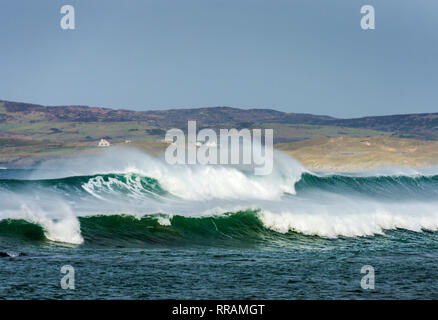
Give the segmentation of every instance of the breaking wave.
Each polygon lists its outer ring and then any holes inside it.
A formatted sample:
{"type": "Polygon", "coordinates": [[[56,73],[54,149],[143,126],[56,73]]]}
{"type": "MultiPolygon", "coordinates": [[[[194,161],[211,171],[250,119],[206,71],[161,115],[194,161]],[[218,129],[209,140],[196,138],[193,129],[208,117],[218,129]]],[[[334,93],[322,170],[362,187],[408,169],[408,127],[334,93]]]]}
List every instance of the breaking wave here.
{"type": "Polygon", "coordinates": [[[144,246],[149,245],[228,245],[267,242],[276,243],[293,241],[299,237],[320,237],[327,238],[383,235],[386,230],[401,229],[419,232],[425,230],[436,231],[438,227],[438,176],[434,172],[424,173],[408,171],[395,174],[360,173],[336,174],[308,172],[293,159],[283,155],[277,155],[274,173],[268,176],[254,176],[246,168],[218,166],[168,166],[164,162],[139,153],[113,156],[81,161],[50,164],[37,170],[20,175],[6,168],[0,174],[0,238],[28,241],[67,243],[78,245],[144,246]]]}

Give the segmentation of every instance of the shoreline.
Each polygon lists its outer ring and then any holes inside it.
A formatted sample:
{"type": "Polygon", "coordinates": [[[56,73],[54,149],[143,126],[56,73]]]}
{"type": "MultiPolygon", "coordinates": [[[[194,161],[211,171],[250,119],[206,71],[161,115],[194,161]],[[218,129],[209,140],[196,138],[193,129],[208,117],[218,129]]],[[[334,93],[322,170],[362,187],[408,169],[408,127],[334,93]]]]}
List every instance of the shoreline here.
{"type": "MultiPolygon", "coordinates": [[[[378,136],[361,138],[343,137],[333,138],[321,137],[295,142],[274,144],[274,149],[285,153],[291,156],[307,169],[313,171],[342,172],[349,172],[362,171],[385,167],[408,167],[416,169],[425,169],[438,165],[438,141],[428,141],[378,136]]],[[[18,168],[31,169],[48,160],[70,158],[80,155],[98,154],[106,148],[85,146],[81,148],[70,149],[66,148],[55,148],[47,152],[29,152],[19,155],[9,153],[8,157],[0,158],[0,168],[16,169],[18,168]]],[[[153,156],[162,155],[167,145],[159,142],[148,140],[134,141],[128,145],[122,144],[115,144],[108,148],[117,147],[125,147],[138,149],[153,156]]]]}

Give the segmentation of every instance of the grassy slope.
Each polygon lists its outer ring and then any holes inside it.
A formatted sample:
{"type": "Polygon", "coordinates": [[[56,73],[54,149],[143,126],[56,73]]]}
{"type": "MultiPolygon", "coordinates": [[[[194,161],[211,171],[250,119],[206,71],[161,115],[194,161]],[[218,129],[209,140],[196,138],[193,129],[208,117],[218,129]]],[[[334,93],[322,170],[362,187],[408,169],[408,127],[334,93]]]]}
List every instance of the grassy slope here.
{"type": "MultiPolygon", "coordinates": [[[[409,139],[402,139],[391,137],[392,133],[374,130],[322,125],[289,124],[273,123],[254,123],[248,125],[252,128],[273,128],[276,142],[287,142],[275,144],[277,148],[290,154],[311,169],[350,170],[393,164],[399,165],[422,166],[438,163],[438,142],[409,139]]],[[[27,114],[6,112],[4,105],[0,101],[0,115],[8,120],[0,122],[0,163],[15,161],[16,165],[30,165],[33,160],[51,157],[61,157],[86,152],[94,152],[98,150],[97,141],[104,137],[110,140],[112,144],[124,144],[125,140],[132,140],[131,146],[141,149],[153,154],[159,154],[167,146],[159,141],[164,138],[163,128],[151,126],[150,122],[140,121],[118,122],[52,122],[45,120],[41,113],[33,112],[27,114]]],[[[215,124],[215,128],[240,127],[234,123],[215,124]]]]}
{"type": "Polygon", "coordinates": [[[379,136],[367,138],[342,137],[332,138],[321,137],[299,142],[278,144],[276,148],[290,154],[307,167],[314,170],[328,170],[351,171],[391,165],[418,167],[426,167],[438,164],[438,141],[428,141],[379,136]]]}
{"type": "MultiPolygon", "coordinates": [[[[166,148],[160,141],[164,136],[166,128],[158,128],[145,121],[109,122],[55,122],[42,120],[42,116],[39,112],[23,113],[7,113],[3,105],[0,101],[0,113],[9,119],[0,123],[0,162],[7,162],[11,160],[34,158],[38,159],[48,157],[68,155],[83,152],[89,152],[97,147],[97,142],[102,138],[106,138],[113,144],[124,144],[126,140],[132,140],[131,145],[155,154],[166,148]]],[[[274,128],[274,137],[277,142],[290,141],[297,141],[322,136],[333,137],[346,136],[366,136],[387,135],[391,133],[372,130],[346,128],[331,126],[283,124],[273,123],[255,123],[249,125],[253,128],[274,128]]],[[[230,128],[235,127],[239,128],[239,124],[231,123],[222,123],[215,126],[217,128],[230,128]]]]}
{"type": "MultiPolygon", "coordinates": [[[[389,132],[384,132],[375,130],[361,129],[331,126],[298,124],[281,124],[263,123],[258,126],[260,128],[270,128],[274,129],[274,137],[280,141],[297,141],[309,139],[316,137],[328,137],[330,138],[343,136],[360,137],[387,136],[392,134],[389,132]]],[[[257,125],[253,126],[257,128],[257,125]]]]}

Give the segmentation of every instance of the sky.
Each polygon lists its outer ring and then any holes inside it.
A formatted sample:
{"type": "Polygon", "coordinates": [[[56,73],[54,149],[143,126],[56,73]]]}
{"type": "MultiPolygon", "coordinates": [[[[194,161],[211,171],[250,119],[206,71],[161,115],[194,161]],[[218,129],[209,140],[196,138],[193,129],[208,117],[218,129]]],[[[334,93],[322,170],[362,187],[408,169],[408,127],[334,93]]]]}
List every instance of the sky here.
{"type": "Polygon", "coordinates": [[[0,99],[48,105],[81,105],[138,110],[223,106],[246,108],[267,108],[290,112],[321,114],[345,118],[372,115],[432,112],[438,112],[438,0],[211,0],[12,0],[0,0],[0,99]],[[75,30],[63,30],[60,25],[62,5],[75,7],[75,30]],[[362,5],[373,5],[375,9],[375,30],[361,30],[362,5]]]}

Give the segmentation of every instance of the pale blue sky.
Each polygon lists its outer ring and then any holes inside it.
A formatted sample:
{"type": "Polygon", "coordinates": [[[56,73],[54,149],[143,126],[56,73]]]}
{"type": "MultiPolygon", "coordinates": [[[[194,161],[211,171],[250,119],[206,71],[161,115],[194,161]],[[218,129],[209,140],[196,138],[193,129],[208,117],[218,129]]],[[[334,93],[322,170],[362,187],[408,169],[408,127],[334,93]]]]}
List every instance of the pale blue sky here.
{"type": "Polygon", "coordinates": [[[142,0],[115,1],[111,0],[0,0],[0,99],[52,105],[76,104],[140,110],[216,106],[272,108],[284,111],[323,114],[341,117],[422,112],[438,112],[438,1],[434,0],[296,0],[142,0]],[[60,7],[69,3],[76,8],[76,31],[65,31],[60,28],[60,7]],[[364,31],[360,28],[360,7],[366,4],[374,5],[376,12],[376,30],[364,31]]]}

